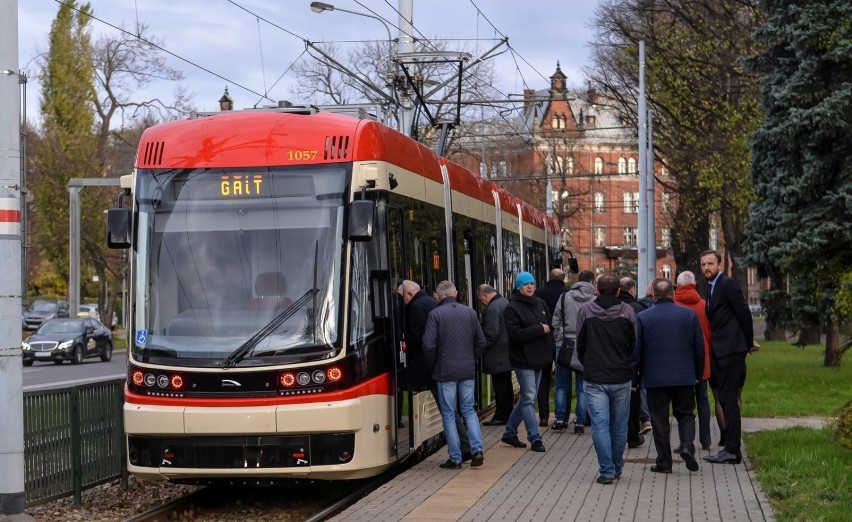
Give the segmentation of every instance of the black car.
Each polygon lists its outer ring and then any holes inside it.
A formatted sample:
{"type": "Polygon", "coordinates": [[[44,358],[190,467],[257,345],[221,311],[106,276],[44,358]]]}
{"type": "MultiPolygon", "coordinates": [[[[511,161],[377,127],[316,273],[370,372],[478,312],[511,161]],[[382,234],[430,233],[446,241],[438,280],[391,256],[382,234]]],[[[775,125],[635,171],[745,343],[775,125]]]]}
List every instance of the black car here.
{"type": "Polygon", "coordinates": [[[62,364],[64,360],[69,360],[74,364],[80,364],[84,358],[98,356],[104,362],[111,360],[113,349],[112,335],[110,329],[94,318],[54,318],[46,321],[31,335],[22,344],[24,366],[31,366],[34,361],[51,361],[55,364],[62,364]]]}
{"type": "Polygon", "coordinates": [[[29,309],[23,312],[23,318],[22,325],[25,330],[34,330],[40,327],[44,321],[58,317],[69,317],[69,306],[67,301],[36,300],[32,304],[29,309]]]}

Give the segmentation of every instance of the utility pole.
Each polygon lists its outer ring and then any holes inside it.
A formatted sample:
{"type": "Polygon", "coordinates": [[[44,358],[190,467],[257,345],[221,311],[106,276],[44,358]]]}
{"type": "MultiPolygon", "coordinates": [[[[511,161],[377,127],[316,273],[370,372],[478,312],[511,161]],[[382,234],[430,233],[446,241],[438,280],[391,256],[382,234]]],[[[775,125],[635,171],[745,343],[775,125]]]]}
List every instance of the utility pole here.
{"type": "Polygon", "coordinates": [[[647,249],[647,259],[648,281],[652,281],[657,277],[656,264],[656,245],[655,222],[655,191],[653,133],[653,114],[649,110],[647,118],[648,131],[647,132],[647,152],[646,157],[647,161],[646,174],[646,196],[645,200],[647,208],[646,218],[647,228],[646,236],[648,248],[647,249]]]}
{"type": "Polygon", "coordinates": [[[18,61],[18,0],[0,1],[0,256],[5,266],[0,274],[0,515],[23,515],[25,506],[24,480],[23,399],[21,338],[20,320],[21,306],[21,186],[20,112],[21,106],[18,61]]]}

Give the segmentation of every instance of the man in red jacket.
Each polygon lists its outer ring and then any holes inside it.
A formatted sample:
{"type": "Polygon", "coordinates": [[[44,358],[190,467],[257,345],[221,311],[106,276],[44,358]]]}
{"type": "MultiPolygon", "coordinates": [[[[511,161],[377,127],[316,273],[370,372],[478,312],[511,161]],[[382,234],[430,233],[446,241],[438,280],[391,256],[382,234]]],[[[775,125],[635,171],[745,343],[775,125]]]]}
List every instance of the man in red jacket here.
{"type": "Polygon", "coordinates": [[[698,412],[699,436],[699,441],[703,450],[710,449],[711,440],[710,435],[710,410],[707,387],[707,380],[709,379],[711,370],[710,357],[711,344],[710,327],[705,310],[706,303],[697,292],[695,275],[689,271],[685,271],[677,276],[677,286],[674,296],[675,303],[691,309],[697,314],[704,341],[704,370],[699,381],[695,386],[695,394],[698,412]]]}

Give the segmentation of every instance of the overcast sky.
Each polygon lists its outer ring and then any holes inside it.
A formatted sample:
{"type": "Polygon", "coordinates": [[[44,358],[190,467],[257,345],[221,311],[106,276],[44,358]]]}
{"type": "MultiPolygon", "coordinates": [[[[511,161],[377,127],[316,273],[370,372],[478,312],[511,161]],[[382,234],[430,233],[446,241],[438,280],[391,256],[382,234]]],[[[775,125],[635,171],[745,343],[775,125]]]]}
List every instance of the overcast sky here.
{"type": "MultiPolygon", "coordinates": [[[[194,94],[193,103],[198,110],[218,110],[218,100],[227,84],[238,109],[255,105],[259,99],[257,93],[267,92],[271,100],[293,100],[294,73],[286,71],[305,49],[304,39],[314,42],[339,42],[343,49],[365,40],[386,40],[388,32],[379,21],[339,11],[314,13],[306,0],[89,0],[94,16],[110,24],[132,30],[138,22],[149,26],[149,32],[161,40],[168,51],[187,61],[169,56],[169,64],[184,73],[183,85],[194,94]],[[280,27],[275,27],[257,17],[267,20],[280,27]]],[[[582,68],[589,64],[590,19],[599,0],[414,0],[413,17],[416,36],[424,35],[430,39],[459,39],[459,45],[477,46],[481,53],[490,48],[505,34],[515,52],[505,52],[493,61],[500,79],[499,90],[506,94],[520,94],[526,86],[537,89],[546,88],[558,60],[571,85],[583,85],[582,68]]],[[[37,113],[41,90],[37,77],[37,57],[48,50],[48,33],[59,6],[56,0],[17,0],[19,13],[19,65],[30,77],[27,91],[28,115],[31,121],[37,113]]],[[[395,39],[398,35],[398,0],[339,0],[327,2],[339,8],[366,13],[369,9],[386,21],[395,39]]],[[[175,85],[161,82],[149,87],[139,98],[155,95],[171,98],[175,85]]],[[[90,26],[94,36],[117,33],[117,29],[93,19],[90,26]]]]}

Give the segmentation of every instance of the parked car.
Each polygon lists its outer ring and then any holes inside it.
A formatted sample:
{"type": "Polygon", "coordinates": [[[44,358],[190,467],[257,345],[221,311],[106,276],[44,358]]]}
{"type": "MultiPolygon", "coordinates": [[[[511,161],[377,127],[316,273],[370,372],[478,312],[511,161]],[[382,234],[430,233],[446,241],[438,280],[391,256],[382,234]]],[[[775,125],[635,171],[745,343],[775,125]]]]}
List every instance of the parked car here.
{"type": "Polygon", "coordinates": [[[49,319],[67,317],[69,316],[69,306],[67,301],[36,300],[32,304],[29,309],[23,312],[23,318],[22,325],[24,330],[35,330],[41,326],[43,322],[49,319]]]}
{"type": "MultiPolygon", "coordinates": [[[[91,317],[100,321],[101,321],[98,304],[94,303],[87,303],[85,304],[80,304],[79,306],[78,317],[91,317]]],[[[113,329],[117,324],[117,314],[114,310],[110,325],[113,329]]]]}
{"type": "Polygon", "coordinates": [[[62,364],[64,360],[69,360],[74,364],[78,364],[88,357],[98,357],[105,362],[111,360],[113,349],[112,333],[104,324],[94,318],[53,318],[45,321],[36,332],[29,336],[22,344],[24,366],[31,366],[34,361],[51,361],[55,364],[62,364]]]}

